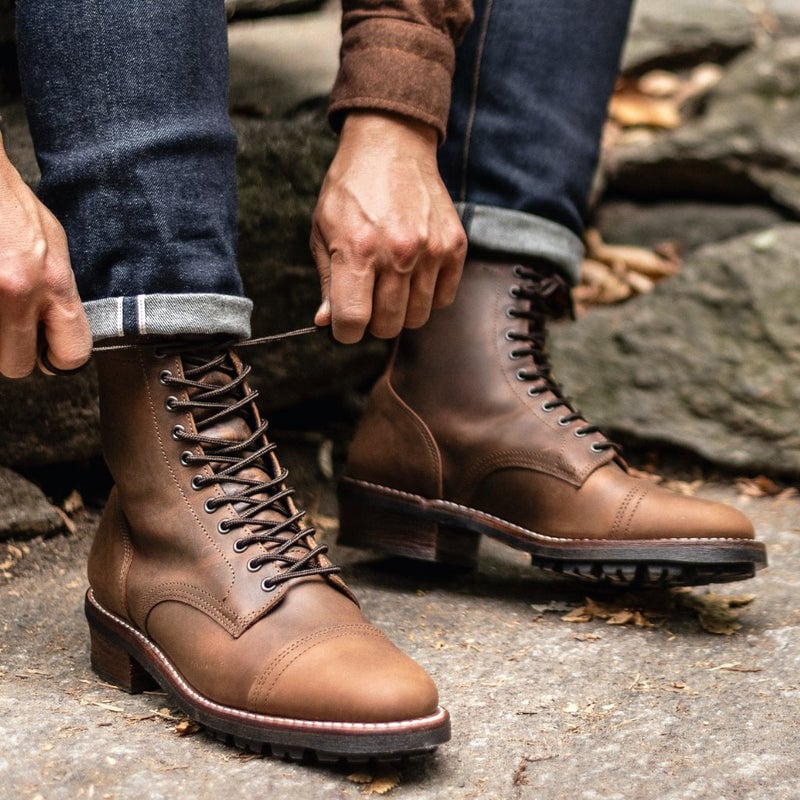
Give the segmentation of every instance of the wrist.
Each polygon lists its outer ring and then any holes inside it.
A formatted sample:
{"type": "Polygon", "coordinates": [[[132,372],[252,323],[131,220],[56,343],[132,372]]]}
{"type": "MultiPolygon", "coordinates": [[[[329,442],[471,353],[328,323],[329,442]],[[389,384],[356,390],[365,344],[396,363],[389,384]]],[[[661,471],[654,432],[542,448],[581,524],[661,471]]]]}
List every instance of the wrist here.
{"type": "Polygon", "coordinates": [[[348,113],[341,130],[340,139],[341,144],[353,143],[362,146],[374,145],[383,149],[396,144],[406,147],[412,146],[435,155],[438,145],[438,134],[434,127],[411,117],[380,111],[353,110],[348,113]]]}

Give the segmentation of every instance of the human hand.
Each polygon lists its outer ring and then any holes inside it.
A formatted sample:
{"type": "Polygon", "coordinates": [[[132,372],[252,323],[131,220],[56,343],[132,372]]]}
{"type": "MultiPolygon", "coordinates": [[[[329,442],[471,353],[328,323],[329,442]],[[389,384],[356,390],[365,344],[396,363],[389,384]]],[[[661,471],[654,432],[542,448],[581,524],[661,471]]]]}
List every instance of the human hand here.
{"type": "MultiPolygon", "coordinates": [[[[0,141],[0,374],[10,378],[19,378],[31,374],[37,362],[37,344],[40,330],[44,337],[50,361],[57,369],[70,370],[83,365],[91,355],[92,338],[70,265],[66,236],[60,224],[49,210],[42,205],[7,158],[0,141]]],[[[42,371],[50,373],[40,365],[42,371]]]]}
{"type": "Polygon", "coordinates": [[[437,136],[433,128],[416,121],[392,115],[358,111],[350,112],[343,126],[338,150],[324,181],[313,217],[311,248],[320,275],[322,300],[314,322],[320,326],[331,325],[334,338],[346,344],[360,340],[367,329],[376,337],[391,338],[399,334],[403,327],[416,328],[427,322],[431,309],[448,305],[455,297],[466,252],[466,237],[457,214],[439,174],[436,158],[437,136]]]}

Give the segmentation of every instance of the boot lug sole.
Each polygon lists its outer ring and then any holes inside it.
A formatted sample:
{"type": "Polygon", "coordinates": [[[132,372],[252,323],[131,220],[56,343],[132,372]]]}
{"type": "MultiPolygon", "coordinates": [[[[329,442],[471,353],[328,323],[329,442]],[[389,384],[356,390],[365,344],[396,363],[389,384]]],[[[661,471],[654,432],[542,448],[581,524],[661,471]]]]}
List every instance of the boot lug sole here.
{"type": "Polygon", "coordinates": [[[97,673],[129,692],[137,693],[156,685],[167,692],[186,716],[200,724],[217,739],[257,753],[293,760],[350,764],[395,761],[403,762],[412,757],[428,754],[450,739],[450,722],[448,712],[441,707],[430,717],[381,723],[330,722],[287,718],[254,713],[216,703],[193,689],[159,647],[134,627],[101,606],[90,588],[85,597],[85,612],[92,636],[92,666],[97,673]],[[132,669],[120,665],[128,659],[132,669]],[[134,674],[135,681],[126,681],[129,674],[134,674]]]}
{"type": "Polygon", "coordinates": [[[543,569],[583,580],[598,581],[629,587],[662,587],[699,585],[748,579],[767,564],[766,549],[763,543],[749,539],[709,538],[634,540],[625,541],[553,537],[531,531],[475,509],[444,500],[432,499],[351,478],[343,478],[339,485],[341,524],[338,542],[343,545],[375,549],[395,555],[453,564],[447,553],[458,552],[458,537],[466,544],[459,563],[475,563],[480,536],[485,535],[516,549],[529,553],[533,564],[543,569]]]}

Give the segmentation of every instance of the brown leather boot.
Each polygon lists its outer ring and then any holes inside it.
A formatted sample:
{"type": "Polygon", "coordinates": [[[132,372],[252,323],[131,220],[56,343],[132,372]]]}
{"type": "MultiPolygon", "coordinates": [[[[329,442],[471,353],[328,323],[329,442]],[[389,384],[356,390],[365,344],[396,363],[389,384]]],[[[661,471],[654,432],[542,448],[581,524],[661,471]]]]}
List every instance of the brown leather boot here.
{"type": "Polygon", "coordinates": [[[131,348],[98,356],[104,452],[115,482],[90,554],[86,611],[91,633],[92,665],[101,676],[134,693],[156,683],[173,696],[184,712],[222,738],[261,752],[298,757],[311,752],[321,759],[387,757],[428,751],[449,738],[449,718],[428,675],[363,617],[356,602],[294,504],[282,470],[246,382],[249,371],[233,353],[208,346],[181,349],[131,348]]]}
{"type": "Polygon", "coordinates": [[[482,534],[530,553],[534,564],[549,570],[626,584],[687,585],[747,578],[766,563],[765,547],[753,539],[753,527],[743,515],[727,506],[676,494],[628,474],[615,446],[576,411],[553,378],[545,346],[545,322],[570,308],[567,284],[551,271],[509,264],[469,261],[454,306],[434,313],[426,328],[402,333],[392,362],[373,390],[350,451],[347,474],[340,484],[341,542],[415,558],[473,565],[482,534]]]}

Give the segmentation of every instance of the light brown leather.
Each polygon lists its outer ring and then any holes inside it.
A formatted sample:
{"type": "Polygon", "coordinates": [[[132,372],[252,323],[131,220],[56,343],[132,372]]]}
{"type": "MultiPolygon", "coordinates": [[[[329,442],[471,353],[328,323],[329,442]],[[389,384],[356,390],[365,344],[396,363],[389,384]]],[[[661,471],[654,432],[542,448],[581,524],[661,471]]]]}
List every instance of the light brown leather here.
{"type": "MultiPolygon", "coordinates": [[[[152,348],[143,347],[102,354],[98,360],[104,452],[115,483],[90,554],[88,575],[97,602],[137,628],[161,648],[192,687],[206,698],[234,708],[301,719],[352,722],[378,722],[414,719],[435,713],[438,701],[436,689],[428,675],[365,619],[348,589],[337,575],[315,575],[293,578],[265,591],[262,580],[283,570],[281,562],[268,562],[255,572],[247,568],[254,556],[274,550],[275,544],[253,543],[243,552],[234,552],[235,541],[259,530],[246,526],[220,533],[217,522],[240,515],[246,504],[226,502],[208,511],[203,503],[241,489],[232,481],[193,488],[193,475],[209,475],[225,466],[222,461],[204,465],[180,463],[182,452],[203,453],[203,444],[176,440],[172,435],[176,425],[195,435],[199,418],[215,412],[173,407],[190,400],[191,388],[172,389],[159,380],[163,370],[184,378],[185,357],[179,353],[159,358],[152,348]]],[[[202,436],[241,442],[259,422],[255,406],[248,402],[241,412],[202,429],[202,436]]],[[[238,474],[263,483],[281,472],[273,453],[266,466],[255,462],[238,474]]],[[[295,510],[290,499],[262,511],[258,516],[279,521],[295,510]]],[[[205,374],[202,383],[224,385],[231,375],[222,371],[205,374]]],[[[287,554],[300,557],[316,545],[309,535],[287,554]]],[[[239,376],[243,368],[237,356],[228,354],[226,368],[239,376]]],[[[331,565],[324,555],[318,555],[316,564],[331,565]]]]}
{"type": "Polygon", "coordinates": [[[571,413],[551,387],[537,393],[545,382],[519,379],[537,367],[521,338],[529,333],[528,300],[519,296],[524,274],[511,264],[469,261],[454,305],[435,312],[424,329],[403,332],[388,370],[375,387],[351,447],[347,476],[427,498],[443,499],[490,514],[540,534],[577,539],[648,540],[666,538],[754,538],[753,526],[740,512],[720,504],[680,495],[628,474],[603,435],[582,419],[565,420],[571,413]]]}

